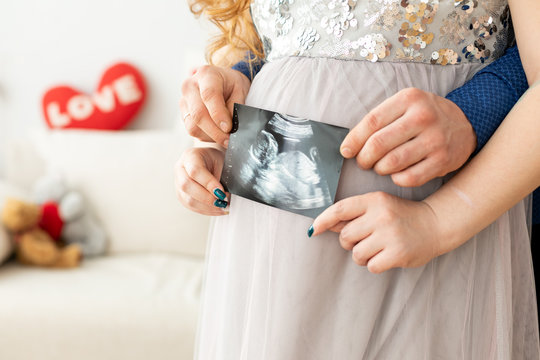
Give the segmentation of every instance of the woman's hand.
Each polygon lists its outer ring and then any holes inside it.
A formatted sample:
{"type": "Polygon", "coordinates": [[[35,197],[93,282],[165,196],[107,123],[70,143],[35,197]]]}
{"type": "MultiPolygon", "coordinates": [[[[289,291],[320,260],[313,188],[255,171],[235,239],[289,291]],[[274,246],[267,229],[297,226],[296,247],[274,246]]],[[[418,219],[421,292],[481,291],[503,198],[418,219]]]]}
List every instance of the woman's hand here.
{"type": "Polygon", "coordinates": [[[224,159],[224,153],[218,149],[209,147],[205,148],[199,148],[195,147],[185,151],[175,166],[175,181],[177,196],[181,203],[187,208],[195,212],[205,215],[218,216],[227,214],[228,198],[230,194],[226,194],[218,179],[220,178],[224,159]]]}
{"type": "Polygon", "coordinates": [[[381,192],[375,192],[344,199],[331,206],[316,218],[307,234],[317,235],[327,230],[331,230],[339,233],[339,240],[342,247],[347,250],[352,250],[352,255],[354,262],[361,266],[366,266],[371,273],[380,273],[395,267],[417,267],[425,264],[438,255],[442,254],[439,242],[442,235],[439,234],[437,217],[427,203],[406,200],[381,192]]]}
{"type": "Polygon", "coordinates": [[[187,131],[192,136],[207,142],[214,142],[225,147],[228,145],[229,133],[232,127],[232,118],[234,103],[239,103],[243,104],[251,84],[248,78],[239,71],[228,68],[206,65],[197,69],[182,85],[182,97],[180,101],[180,107],[187,131]]]}

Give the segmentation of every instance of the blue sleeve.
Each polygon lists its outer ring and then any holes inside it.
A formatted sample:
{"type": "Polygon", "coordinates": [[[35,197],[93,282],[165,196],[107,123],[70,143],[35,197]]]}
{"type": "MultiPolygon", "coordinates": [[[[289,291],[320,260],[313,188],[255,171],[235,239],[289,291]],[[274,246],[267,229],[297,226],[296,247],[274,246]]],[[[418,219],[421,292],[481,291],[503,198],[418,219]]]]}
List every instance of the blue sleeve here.
{"type": "Polygon", "coordinates": [[[468,118],[477,136],[477,152],[483,147],[518,100],[528,88],[527,79],[520,60],[518,49],[514,46],[506,51],[505,55],[478,72],[472,79],[461,87],[448,94],[447,98],[458,105],[468,118]]]}
{"type": "Polygon", "coordinates": [[[232,68],[243,73],[251,82],[255,76],[261,69],[264,64],[264,60],[256,58],[248,51],[244,60],[235,64],[232,68]],[[251,59],[251,64],[249,63],[251,59]]]}

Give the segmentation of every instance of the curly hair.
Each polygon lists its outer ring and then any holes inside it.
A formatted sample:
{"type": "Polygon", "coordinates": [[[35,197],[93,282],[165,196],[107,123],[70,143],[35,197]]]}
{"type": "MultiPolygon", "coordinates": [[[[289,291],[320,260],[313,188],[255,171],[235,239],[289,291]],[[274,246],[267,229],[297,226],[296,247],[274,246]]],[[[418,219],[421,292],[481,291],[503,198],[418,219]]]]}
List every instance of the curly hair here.
{"type": "Polygon", "coordinates": [[[190,11],[197,17],[203,15],[211,21],[219,29],[220,33],[213,38],[206,50],[206,59],[210,64],[214,64],[214,56],[219,52],[223,51],[225,55],[221,65],[230,65],[246,57],[246,52],[250,52],[249,62],[264,58],[264,53],[263,46],[252,21],[249,9],[251,0],[189,0],[190,11]]]}

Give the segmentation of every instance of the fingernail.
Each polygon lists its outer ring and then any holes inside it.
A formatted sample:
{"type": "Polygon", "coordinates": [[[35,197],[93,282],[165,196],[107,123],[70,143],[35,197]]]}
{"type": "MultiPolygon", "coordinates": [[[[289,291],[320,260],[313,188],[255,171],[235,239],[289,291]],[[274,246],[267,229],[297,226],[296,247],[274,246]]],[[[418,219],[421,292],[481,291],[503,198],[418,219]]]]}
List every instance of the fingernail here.
{"type": "Polygon", "coordinates": [[[350,148],[345,147],[341,149],[341,153],[344,157],[348,157],[347,158],[352,156],[352,152],[350,148]]]}
{"type": "Polygon", "coordinates": [[[224,132],[228,132],[228,126],[226,122],[221,122],[220,125],[221,130],[224,132]]]}
{"type": "Polygon", "coordinates": [[[314,232],[314,228],[312,224],[308,229],[307,233],[308,237],[311,237],[312,236],[314,232]]]}
{"type": "Polygon", "coordinates": [[[217,199],[216,201],[215,199],[214,206],[215,206],[219,208],[226,208],[228,204],[227,202],[217,199]]]}
{"type": "Polygon", "coordinates": [[[220,200],[225,200],[226,196],[226,195],[223,191],[218,188],[216,188],[213,192],[216,197],[220,200]]]}

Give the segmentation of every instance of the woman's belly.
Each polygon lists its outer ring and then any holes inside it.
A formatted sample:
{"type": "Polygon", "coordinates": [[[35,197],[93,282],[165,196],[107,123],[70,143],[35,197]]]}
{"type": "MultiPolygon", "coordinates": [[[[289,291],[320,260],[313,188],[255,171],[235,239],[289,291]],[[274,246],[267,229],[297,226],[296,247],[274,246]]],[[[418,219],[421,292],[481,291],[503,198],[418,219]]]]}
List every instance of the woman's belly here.
{"type": "MultiPolygon", "coordinates": [[[[445,67],[413,63],[372,63],[364,61],[347,61],[322,58],[290,57],[266,64],[254,80],[246,101],[247,105],[305,118],[351,129],[373,108],[402,89],[414,87],[443,96],[452,90],[462,85],[480,67],[468,65],[445,67]]],[[[407,199],[420,200],[432,193],[442,184],[442,179],[435,179],[420,187],[412,188],[403,188],[395,185],[389,176],[380,176],[372,170],[362,170],[353,158],[344,162],[336,196],[337,200],[351,196],[376,191],[384,191],[407,199]]]]}

